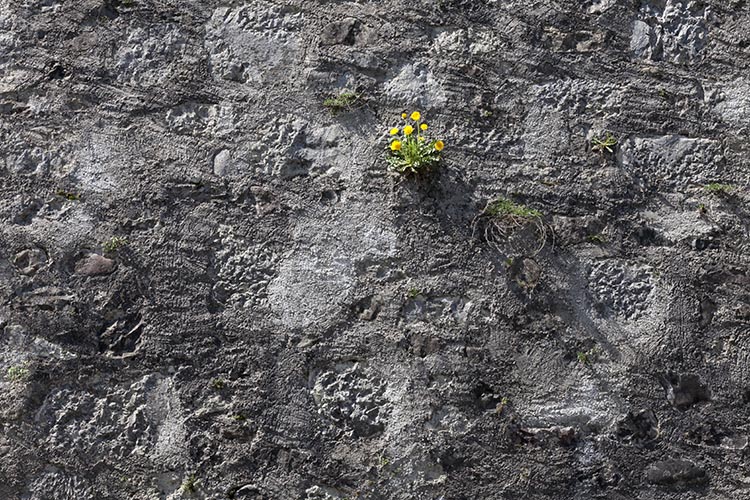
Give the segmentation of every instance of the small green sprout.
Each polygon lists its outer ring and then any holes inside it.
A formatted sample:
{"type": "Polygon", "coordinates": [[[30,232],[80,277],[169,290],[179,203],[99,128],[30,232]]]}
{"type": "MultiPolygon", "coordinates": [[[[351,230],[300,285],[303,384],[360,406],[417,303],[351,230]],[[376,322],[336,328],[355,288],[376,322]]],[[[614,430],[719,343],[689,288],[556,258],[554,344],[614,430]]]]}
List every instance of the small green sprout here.
{"type": "Polygon", "coordinates": [[[62,190],[58,190],[56,194],[56,195],[65,199],[69,201],[79,201],[81,198],[79,194],[74,193],[62,190]]]}
{"type": "Polygon", "coordinates": [[[594,244],[599,245],[605,244],[607,241],[606,237],[603,234],[599,233],[600,234],[596,234],[588,235],[586,238],[587,241],[594,244]]]}
{"type": "Polygon", "coordinates": [[[729,184],[714,183],[710,183],[703,187],[709,193],[718,196],[726,196],[732,194],[735,189],[735,187],[729,184]]]}
{"type": "Polygon", "coordinates": [[[357,94],[357,93],[345,91],[335,96],[330,97],[324,100],[323,105],[324,107],[328,108],[331,113],[336,114],[343,111],[352,109],[361,99],[361,95],[357,94]]]}
{"type": "Polygon", "coordinates": [[[9,381],[14,382],[19,382],[25,380],[29,375],[29,369],[27,368],[27,364],[21,364],[23,365],[12,366],[7,369],[6,377],[9,381]]]}
{"type": "Polygon", "coordinates": [[[180,490],[182,493],[190,494],[194,494],[197,490],[200,480],[196,478],[195,474],[192,474],[186,478],[181,485],[180,490]]]}
{"type": "Polygon", "coordinates": [[[612,133],[606,131],[605,138],[595,137],[592,140],[592,151],[598,151],[601,155],[606,151],[610,153],[614,153],[613,147],[617,144],[617,140],[612,133]]]}
{"type": "Polygon", "coordinates": [[[585,352],[581,351],[577,351],[577,356],[578,362],[584,365],[589,365],[590,363],[589,354],[585,352]]]}
{"type": "Polygon", "coordinates": [[[575,354],[577,359],[580,364],[589,366],[594,363],[599,359],[600,353],[599,349],[595,346],[587,351],[579,351],[575,354]]]}
{"type": "Polygon", "coordinates": [[[495,413],[499,415],[502,414],[506,407],[509,403],[509,399],[507,397],[503,397],[500,402],[500,403],[497,404],[495,409],[495,413]]]}
{"type": "Polygon", "coordinates": [[[247,419],[243,414],[239,413],[231,415],[231,417],[232,419],[239,422],[246,421],[247,419]]]}
{"type": "Polygon", "coordinates": [[[115,253],[121,248],[128,244],[128,240],[126,238],[118,236],[114,236],[102,244],[102,248],[105,254],[110,254],[115,253]]]}
{"type": "Polygon", "coordinates": [[[410,299],[414,299],[420,295],[421,295],[421,290],[417,288],[413,287],[407,291],[407,297],[410,299]]]}
{"type": "Polygon", "coordinates": [[[211,383],[213,388],[217,390],[222,390],[225,386],[225,382],[223,379],[219,378],[214,378],[211,383]]]}
{"type": "Polygon", "coordinates": [[[527,485],[530,483],[532,476],[531,470],[527,468],[523,468],[519,473],[519,480],[527,483],[527,485]]]}
{"type": "Polygon", "coordinates": [[[708,211],[708,210],[705,204],[704,203],[700,203],[698,206],[698,213],[701,215],[706,215],[708,211]]]}

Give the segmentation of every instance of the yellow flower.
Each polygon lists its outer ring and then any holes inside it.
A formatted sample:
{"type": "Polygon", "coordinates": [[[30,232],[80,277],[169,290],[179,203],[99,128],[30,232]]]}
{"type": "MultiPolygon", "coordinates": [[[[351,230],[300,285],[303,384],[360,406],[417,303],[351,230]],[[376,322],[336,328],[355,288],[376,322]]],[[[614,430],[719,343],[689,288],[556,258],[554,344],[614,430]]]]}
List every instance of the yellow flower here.
{"type": "Polygon", "coordinates": [[[399,151],[401,148],[401,142],[397,140],[396,140],[391,143],[390,148],[393,151],[399,151]]]}
{"type": "Polygon", "coordinates": [[[402,113],[401,117],[403,118],[401,119],[405,119],[407,118],[407,114],[406,113],[402,113]]]}
{"type": "Polygon", "coordinates": [[[444,143],[442,140],[438,140],[434,145],[435,149],[438,151],[442,151],[444,148],[444,143]]]}
{"type": "Polygon", "coordinates": [[[390,135],[395,135],[399,133],[399,129],[397,128],[391,128],[389,132],[390,135]]]}
{"type": "Polygon", "coordinates": [[[410,116],[413,121],[417,121],[420,120],[421,116],[421,115],[419,112],[415,111],[410,116]]]}
{"type": "Polygon", "coordinates": [[[413,128],[412,126],[408,125],[404,127],[403,131],[406,136],[408,136],[412,134],[414,129],[413,128]]]}
{"type": "Polygon", "coordinates": [[[420,125],[420,127],[422,131],[426,131],[428,129],[428,125],[425,123],[424,123],[420,125]]]}

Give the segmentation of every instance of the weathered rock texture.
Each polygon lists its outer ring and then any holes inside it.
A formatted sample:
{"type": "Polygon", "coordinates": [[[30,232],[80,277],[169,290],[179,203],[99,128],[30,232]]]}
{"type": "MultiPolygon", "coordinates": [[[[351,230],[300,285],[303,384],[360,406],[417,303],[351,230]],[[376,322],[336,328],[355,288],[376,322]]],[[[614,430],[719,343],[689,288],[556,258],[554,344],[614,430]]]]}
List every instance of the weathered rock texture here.
{"type": "Polygon", "coordinates": [[[33,500],[208,499],[733,499],[750,498],[748,455],[750,377],[750,159],[750,8],[745,0],[385,0],[379,1],[243,0],[1,0],[0,13],[0,498],[33,500]],[[441,168],[426,178],[401,180],[386,173],[384,131],[417,108],[447,144],[441,168]],[[528,246],[486,240],[472,220],[496,196],[542,211],[547,240],[538,254],[528,246]],[[321,103],[346,89],[364,96],[353,108],[333,115],[321,103]],[[609,131],[619,140],[612,153],[593,151],[591,141],[609,131]],[[706,190],[713,182],[731,185],[727,193],[706,190]]]}

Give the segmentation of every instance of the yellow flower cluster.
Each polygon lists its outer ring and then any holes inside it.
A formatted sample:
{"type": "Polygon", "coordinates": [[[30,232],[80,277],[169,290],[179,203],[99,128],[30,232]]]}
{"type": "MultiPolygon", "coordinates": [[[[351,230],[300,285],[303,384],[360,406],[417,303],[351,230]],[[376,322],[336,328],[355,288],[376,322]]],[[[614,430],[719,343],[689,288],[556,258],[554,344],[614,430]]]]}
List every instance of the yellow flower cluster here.
{"type": "MultiPolygon", "coordinates": [[[[405,112],[401,114],[402,119],[407,119],[407,115],[413,122],[419,122],[421,119],[421,112],[415,111],[408,115],[405,112]]],[[[396,139],[391,142],[390,147],[391,151],[400,151],[402,147],[402,141],[396,139]]],[[[404,136],[408,137],[412,135],[415,129],[412,125],[408,124],[402,128],[404,136]]],[[[442,151],[444,147],[444,143],[442,140],[434,141],[433,147],[438,151],[442,151]]],[[[394,136],[402,132],[396,127],[389,129],[389,135],[394,136]]],[[[422,131],[427,131],[429,127],[427,123],[420,123],[418,128],[422,131]]],[[[424,137],[418,135],[418,141],[425,141],[424,137]]]]}
{"type": "Polygon", "coordinates": [[[428,169],[440,161],[440,153],[446,145],[443,140],[430,141],[422,134],[429,129],[428,124],[422,122],[421,112],[415,111],[409,114],[405,112],[401,114],[401,118],[407,122],[401,128],[395,127],[389,129],[389,134],[392,138],[389,144],[390,153],[387,158],[393,170],[403,174],[408,173],[418,173],[428,169]]]}

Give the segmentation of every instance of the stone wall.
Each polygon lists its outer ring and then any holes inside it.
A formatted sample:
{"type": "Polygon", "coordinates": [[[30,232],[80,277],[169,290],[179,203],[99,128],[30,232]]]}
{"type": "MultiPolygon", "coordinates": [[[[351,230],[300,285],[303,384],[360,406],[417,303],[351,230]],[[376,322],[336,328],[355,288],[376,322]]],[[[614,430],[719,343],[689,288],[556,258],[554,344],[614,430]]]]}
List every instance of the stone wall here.
{"type": "Polygon", "coordinates": [[[37,500],[271,499],[276,500],[745,499],[750,482],[746,465],[750,400],[750,160],[750,5],[743,0],[394,0],[370,1],[260,0],[216,2],[199,0],[2,0],[0,12],[0,499],[37,500]],[[440,168],[418,178],[400,178],[386,170],[387,130],[417,108],[446,144],[440,168]],[[543,213],[541,219],[499,232],[482,209],[499,197],[543,213]],[[356,93],[357,101],[336,113],[322,103],[343,92],[356,93]],[[611,153],[595,145],[609,131],[617,139],[611,153]]]}

